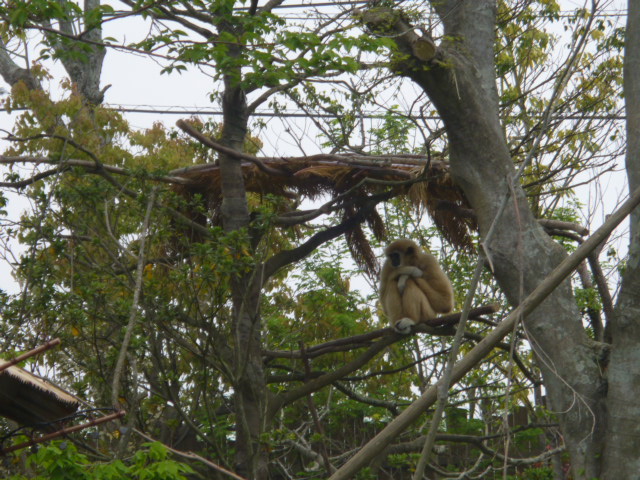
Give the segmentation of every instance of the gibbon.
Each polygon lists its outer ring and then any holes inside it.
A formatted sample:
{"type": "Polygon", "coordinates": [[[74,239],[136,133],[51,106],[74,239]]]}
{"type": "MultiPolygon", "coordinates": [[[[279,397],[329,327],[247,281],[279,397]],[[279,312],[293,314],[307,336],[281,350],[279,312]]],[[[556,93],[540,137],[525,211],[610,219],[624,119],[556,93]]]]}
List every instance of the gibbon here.
{"type": "Polygon", "coordinates": [[[423,251],[414,241],[406,239],[399,239],[391,243],[385,250],[386,259],[381,272],[380,293],[380,300],[384,311],[396,331],[405,334],[410,333],[412,325],[435,317],[439,314],[449,313],[453,308],[454,295],[451,282],[431,253],[423,251]]]}

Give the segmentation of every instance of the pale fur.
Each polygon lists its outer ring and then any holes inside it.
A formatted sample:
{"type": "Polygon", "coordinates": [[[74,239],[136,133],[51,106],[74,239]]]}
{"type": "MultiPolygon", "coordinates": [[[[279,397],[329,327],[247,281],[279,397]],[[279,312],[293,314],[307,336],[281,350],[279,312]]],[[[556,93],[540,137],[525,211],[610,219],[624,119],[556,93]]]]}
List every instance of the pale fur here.
{"type": "Polygon", "coordinates": [[[381,272],[380,299],[384,311],[394,328],[401,333],[410,333],[412,325],[434,318],[440,314],[449,313],[453,308],[454,295],[451,282],[431,253],[423,251],[414,241],[406,239],[400,239],[391,243],[385,250],[386,259],[381,272]],[[396,254],[400,257],[398,266],[394,266],[390,258],[396,254]]]}

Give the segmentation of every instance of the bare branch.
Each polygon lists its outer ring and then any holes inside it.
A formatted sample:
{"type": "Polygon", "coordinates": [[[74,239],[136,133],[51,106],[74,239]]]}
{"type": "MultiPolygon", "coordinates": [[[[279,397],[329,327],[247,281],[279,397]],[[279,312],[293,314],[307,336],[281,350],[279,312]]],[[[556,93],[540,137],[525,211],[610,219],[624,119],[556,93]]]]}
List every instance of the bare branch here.
{"type": "MultiPolygon", "coordinates": [[[[20,163],[38,165],[42,164],[59,165],[58,171],[61,172],[66,168],[71,167],[79,167],[91,172],[101,169],[109,173],[133,177],[138,175],[124,168],[98,163],[94,161],[75,159],[71,159],[59,160],[46,157],[34,156],[10,156],[0,155],[0,164],[11,165],[20,163]]],[[[150,175],[150,179],[164,183],[186,185],[192,183],[191,180],[177,176],[172,176],[150,175]]]]}
{"type": "Polygon", "coordinates": [[[28,88],[35,90],[40,90],[41,88],[40,82],[34,77],[29,69],[18,66],[11,57],[8,52],[8,47],[0,37],[0,74],[9,85],[13,86],[20,81],[24,81],[28,88]]]}
{"type": "MultiPolygon", "coordinates": [[[[485,441],[496,437],[496,435],[480,436],[457,434],[438,433],[435,440],[439,442],[464,443],[472,445],[491,458],[501,461],[505,461],[505,456],[485,445],[485,441]]],[[[552,449],[546,450],[540,454],[532,457],[521,458],[507,457],[506,460],[509,465],[514,466],[520,466],[529,465],[543,461],[554,455],[565,451],[565,445],[552,449]]],[[[405,453],[414,452],[420,449],[425,440],[425,435],[417,439],[388,447],[382,454],[385,455],[396,453],[405,453]]],[[[527,428],[540,428],[540,425],[533,425],[519,430],[523,430],[527,428]]],[[[543,425],[547,427],[553,425],[543,425]]]]}
{"type": "MultiPolygon", "coordinates": [[[[236,474],[193,452],[187,452],[175,449],[163,443],[166,449],[183,458],[194,460],[201,462],[214,470],[219,472],[235,480],[248,480],[236,474]]],[[[136,429],[134,429],[135,433],[149,441],[153,442],[157,442],[159,441],[136,429]]]]}
{"type": "Polygon", "coordinates": [[[598,258],[598,253],[594,250],[587,259],[596,284],[597,288],[602,304],[605,320],[605,325],[603,333],[602,341],[609,343],[611,342],[610,333],[608,327],[613,318],[614,310],[613,302],[607,281],[598,258]]]}
{"type": "MultiPolygon", "coordinates": [[[[367,333],[339,339],[306,348],[305,355],[309,358],[315,358],[322,355],[339,351],[346,351],[358,348],[364,348],[370,346],[372,341],[396,333],[392,327],[387,327],[382,329],[372,331],[367,333]]],[[[460,320],[461,312],[441,316],[413,326],[412,334],[424,333],[435,335],[440,335],[439,328],[456,324],[460,320]]],[[[263,351],[263,356],[270,358],[286,358],[299,359],[303,358],[302,353],[298,350],[292,351],[263,351]]],[[[472,319],[498,311],[498,306],[493,304],[485,306],[474,308],[469,311],[469,318],[472,319]]],[[[408,336],[403,336],[398,339],[406,338],[408,336]]]]}
{"type": "Polygon", "coordinates": [[[261,161],[258,158],[248,154],[245,154],[234,149],[227,147],[216,142],[200,132],[183,120],[178,120],[176,123],[177,126],[191,136],[203,144],[224,154],[232,157],[249,161],[253,163],[266,173],[274,175],[286,175],[285,172],[267,166],[261,161]]]}
{"type": "Polygon", "coordinates": [[[340,382],[333,382],[334,387],[351,399],[364,404],[370,405],[376,407],[380,407],[385,408],[391,412],[394,416],[398,414],[399,405],[394,402],[389,402],[370,397],[365,396],[359,394],[348,388],[340,382]]]}
{"type": "Polygon", "coordinates": [[[369,349],[353,360],[334,371],[325,374],[304,384],[297,388],[273,397],[269,403],[268,409],[267,418],[272,418],[283,407],[340,379],[361,367],[367,363],[388,346],[404,337],[397,333],[394,335],[390,335],[380,340],[369,347],[369,349]]]}
{"type": "Polygon", "coordinates": [[[363,202],[363,206],[351,217],[339,224],[317,233],[311,237],[308,241],[293,249],[279,252],[266,261],[263,266],[263,273],[262,278],[263,284],[274,274],[279,270],[284,267],[300,260],[308,255],[319,246],[326,242],[343,234],[351,229],[356,225],[363,222],[375,207],[379,203],[389,199],[394,195],[392,191],[369,197],[363,202]]]}
{"type": "Polygon", "coordinates": [[[538,223],[545,229],[560,230],[569,230],[577,233],[581,236],[585,236],[589,234],[589,230],[585,227],[575,223],[557,220],[549,219],[538,219],[538,223]]]}
{"type": "Polygon", "coordinates": [[[111,401],[114,406],[119,405],[120,379],[123,372],[125,359],[127,354],[128,347],[132,337],[136,321],[139,315],[138,309],[142,288],[143,273],[145,262],[145,245],[149,232],[150,221],[157,191],[153,189],[149,198],[143,224],[142,231],[139,242],[139,251],[133,298],[130,310],[130,315],[114,371],[112,386],[112,396],[111,401]]]}

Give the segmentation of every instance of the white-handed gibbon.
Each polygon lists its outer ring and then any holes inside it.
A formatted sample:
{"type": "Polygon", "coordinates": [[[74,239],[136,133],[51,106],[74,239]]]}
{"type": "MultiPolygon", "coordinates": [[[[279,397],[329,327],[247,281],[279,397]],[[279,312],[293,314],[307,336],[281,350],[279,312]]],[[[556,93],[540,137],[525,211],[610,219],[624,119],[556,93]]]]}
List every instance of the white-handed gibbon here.
{"type": "Polygon", "coordinates": [[[406,239],[399,239],[391,243],[385,250],[386,259],[381,272],[380,293],[380,300],[384,311],[396,331],[405,334],[410,333],[412,325],[433,318],[441,314],[449,313],[453,308],[454,295],[451,282],[431,253],[423,251],[414,241],[406,239]]]}

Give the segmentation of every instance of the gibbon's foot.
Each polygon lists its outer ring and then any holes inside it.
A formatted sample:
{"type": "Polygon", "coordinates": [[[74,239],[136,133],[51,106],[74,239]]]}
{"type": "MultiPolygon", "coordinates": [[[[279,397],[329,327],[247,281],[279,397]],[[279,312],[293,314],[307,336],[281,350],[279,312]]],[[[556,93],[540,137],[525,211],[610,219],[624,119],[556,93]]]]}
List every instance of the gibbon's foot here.
{"type": "Polygon", "coordinates": [[[403,317],[394,324],[394,330],[401,334],[406,335],[411,333],[411,327],[415,325],[414,321],[407,317],[403,317]]]}

